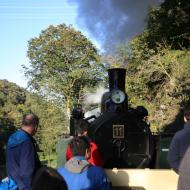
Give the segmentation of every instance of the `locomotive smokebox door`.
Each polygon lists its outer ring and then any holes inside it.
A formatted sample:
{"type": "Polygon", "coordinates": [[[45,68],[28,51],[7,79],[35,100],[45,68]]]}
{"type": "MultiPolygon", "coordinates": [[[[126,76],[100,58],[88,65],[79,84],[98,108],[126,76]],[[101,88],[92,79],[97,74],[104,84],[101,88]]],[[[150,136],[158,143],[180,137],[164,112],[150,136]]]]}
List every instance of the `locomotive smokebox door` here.
{"type": "Polygon", "coordinates": [[[120,160],[121,156],[121,153],[125,150],[126,146],[125,147],[125,142],[124,137],[125,139],[125,134],[124,125],[112,125],[113,133],[113,147],[114,145],[116,149],[116,153],[115,153],[120,160]]]}
{"type": "Polygon", "coordinates": [[[149,166],[150,161],[153,151],[153,141],[151,133],[148,125],[142,119],[138,119],[135,112],[131,113],[111,113],[107,112],[99,117],[90,125],[89,134],[90,138],[95,141],[98,146],[103,160],[106,168],[115,168],[113,167],[122,168],[145,168],[149,166]]]}

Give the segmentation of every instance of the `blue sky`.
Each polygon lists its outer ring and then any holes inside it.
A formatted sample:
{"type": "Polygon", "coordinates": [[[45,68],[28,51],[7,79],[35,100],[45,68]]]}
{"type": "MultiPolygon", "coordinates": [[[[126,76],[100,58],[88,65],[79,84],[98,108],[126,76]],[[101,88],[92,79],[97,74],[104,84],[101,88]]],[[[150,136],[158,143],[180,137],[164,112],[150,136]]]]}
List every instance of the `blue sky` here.
{"type": "Polygon", "coordinates": [[[27,81],[23,74],[21,65],[28,64],[27,55],[26,57],[27,47],[27,41],[32,38],[38,36],[41,31],[46,28],[51,24],[55,25],[63,23],[67,24],[71,24],[77,28],[76,24],[77,20],[76,19],[77,15],[76,10],[76,5],[70,4],[67,3],[67,0],[0,0],[0,79],[6,79],[17,84],[21,86],[26,87],[27,81]]]}

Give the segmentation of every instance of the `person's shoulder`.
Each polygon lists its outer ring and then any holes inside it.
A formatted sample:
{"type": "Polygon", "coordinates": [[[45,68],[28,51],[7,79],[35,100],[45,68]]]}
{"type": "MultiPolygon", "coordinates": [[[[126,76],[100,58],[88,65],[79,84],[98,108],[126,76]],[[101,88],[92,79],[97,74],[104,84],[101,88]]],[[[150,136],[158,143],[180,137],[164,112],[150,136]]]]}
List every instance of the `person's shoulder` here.
{"type": "Polygon", "coordinates": [[[15,147],[20,145],[27,141],[30,141],[30,137],[23,131],[22,130],[18,130],[10,136],[8,140],[7,146],[8,148],[11,147],[15,147]]]}
{"type": "Polygon", "coordinates": [[[182,129],[178,131],[177,131],[174,136],[173,138],[175,139],[179,139],[183,138],[183,137],[188,135],[187,130],[183,129],[182,129]]]}
{"type": "Polygon", "coordinates": [[[58,168],[57,169],[58,173],[59,172],[63,170],[64,168],[65,167],[60,167],[58,168]]]}
{"type": "Polygon", "coordinates": [[[64,167],[59,167],[57,170],[60,175],[63,175],[65,172],[66,171],[64,167]]]}
{"type": "Polygon", "coordinates": [[[186,152],[182,160],[180,165],[179,170],[180,176],[183,171],[184,173],[184,171],[189,173],[190,169],[189,161],[190,159],[190,147],[189,147],[186,152]]]}
{"type": "Polygon", "coordinates": [[[105,170],[100,167],[96,166],[91,166],[88,170],[87,172],[88,176],[89,179],[93,179],[95,181],[99,183],[99,182],[101,183],[105,181],[106,183],[108,180],[105,170]]]}
{"type": "Polygon", "coordinates": [[[105,174],[105,173],[104,169],[98,166],[91,165],[89,168],[90,171],[95,173],[104,174],[105,174]]]}
{"type": "Polygon", "coordinates": [[[190,155],[190,148],[189,146],[184,156],[184,159],[187,159],[189,163],[190,155]]]}
{"type": "Polygon", "coordinates": [[[95,142],[91,141],[90,140],[90,144],[91,148],[96,149],[97,148],[97,144],[95,142]]]}

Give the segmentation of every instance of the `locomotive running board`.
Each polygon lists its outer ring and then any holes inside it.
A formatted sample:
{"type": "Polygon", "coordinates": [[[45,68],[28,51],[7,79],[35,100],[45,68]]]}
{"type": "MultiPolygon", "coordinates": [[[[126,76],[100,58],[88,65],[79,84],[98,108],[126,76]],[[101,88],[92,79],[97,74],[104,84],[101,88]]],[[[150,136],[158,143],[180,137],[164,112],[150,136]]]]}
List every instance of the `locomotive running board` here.
{"type": "Polygon", "coordinates": [[[134,189],[145,190],[177,190],[178,175],[172,170],[166,169],[117,169],[113,168],[115,169],[106,169],[106,172],[112,184],[112,186],[117,187],[116,189],[121,189],[119,188],[120,186],[122,190],[125,187],[129,187],[130,190],[134,189]]]}

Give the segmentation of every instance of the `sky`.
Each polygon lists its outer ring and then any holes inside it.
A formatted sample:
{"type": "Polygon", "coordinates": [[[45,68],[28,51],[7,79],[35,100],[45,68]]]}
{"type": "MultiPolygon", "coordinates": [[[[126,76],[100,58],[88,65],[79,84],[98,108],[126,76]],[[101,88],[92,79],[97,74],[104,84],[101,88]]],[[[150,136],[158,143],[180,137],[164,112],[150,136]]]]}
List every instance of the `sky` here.
{"type": "Polygon", "coordinates": [[[63,23],[67,24],[72,24],[76,29],[77,27],[76,23],[77,19],[76,4],[68,4],[66,0],[0,0],[0,79],[6,79],[11,82],[13,82],[23,87],[27,87],[27,80],[24,76],[22,65],[28,65],[29,61],[27,58],[27,43],[31,38],[36,37],[40,34],[41,30],[46,29],[50,24],[57,25],[63,23]]]}
{"type": "Polygon", "coordinates": [[[97,48],[108,52],[114,50],[118,44],[123,44],[142,32],[146,24],[146,17],[150,7],[160,4],[164,0],[0,0],[0,79],[6,79],[11,82],[13,82],[23,87],[27,87],[27,80],[24,76],[22,65],[29,66],[29,61],[27,58],[27,47],[28,41],[32,38],[39,36],[42,30],[46,29],[50,25],[56,25],[64,23],[67,25],[71,24],[78,30],[79,30],[95,44],[97,48]]]}

